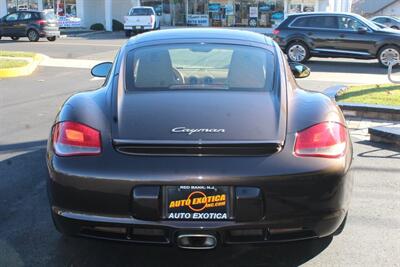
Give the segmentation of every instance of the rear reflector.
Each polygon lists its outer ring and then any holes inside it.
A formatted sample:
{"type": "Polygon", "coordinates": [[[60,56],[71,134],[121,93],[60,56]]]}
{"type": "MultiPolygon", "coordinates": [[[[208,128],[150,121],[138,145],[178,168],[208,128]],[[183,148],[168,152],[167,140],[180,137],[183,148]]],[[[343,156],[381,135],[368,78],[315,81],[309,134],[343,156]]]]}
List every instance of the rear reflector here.
{"type": "Polygon", "coordinates": [[[233,236],[264,236],[264,230],[262,229],[244,229],[242,230],[231,230],[230,233],[233,236]]]}
{"type": "Polygon", "coordinates": [[[337,158],[343,156],[345,152],[348,140],[348,136],[346,128],[341,124],[334,122],[323,122],[310,127],[302,131],[297,133],[294,152],[296,156],[305,157],[314,157],[337,158]]]}
{"type": "Polygon", "coordinates": [[[126,235],[127,233],[127,228],[123,227],[104,227],[97,226],[93,227],[93,230],[103,232],[107,232],[111,233],[122,234],[126,235]]]}
{"type": "Polygon", "coordinates": [[[101,140],[99,131],[83,124],[75,122],[60,122],[54,126],[52,138],[53,142],[53,147],[56,155],[61,156],[93,155],[97,155],[101,153],[101,140]]]}

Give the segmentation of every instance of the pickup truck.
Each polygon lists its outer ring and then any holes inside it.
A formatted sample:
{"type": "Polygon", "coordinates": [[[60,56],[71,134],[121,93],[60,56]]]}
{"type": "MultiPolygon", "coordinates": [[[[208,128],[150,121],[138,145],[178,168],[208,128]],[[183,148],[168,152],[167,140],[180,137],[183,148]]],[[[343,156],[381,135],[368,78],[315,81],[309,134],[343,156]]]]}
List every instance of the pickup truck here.
{"type": "Polygon", "coordinates": [[[156,30],[160,28],[160,23],[155,11],[153,7],[141,6],[139,7],[134,7],[130,9],[128,16],[123,17],[125,21],[124,25],[125,35],[129,38],[132,34],[136,34],[147,31],[156,30]]]}

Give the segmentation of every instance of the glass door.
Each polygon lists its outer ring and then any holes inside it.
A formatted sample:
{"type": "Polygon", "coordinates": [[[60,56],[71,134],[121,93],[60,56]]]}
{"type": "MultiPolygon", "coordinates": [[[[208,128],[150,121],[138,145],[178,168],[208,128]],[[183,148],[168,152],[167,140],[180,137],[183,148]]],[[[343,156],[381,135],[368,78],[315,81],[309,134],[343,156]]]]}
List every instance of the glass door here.
{"type": "Polygon", "coordinates": [[[207,12],[207,2],[204,0],[188,0],[188,8],[186,21],[187,25],[194,26],[208,26],[209,24],[209,18],[207,12]]]}
{"type": "Polygon", "coordinates": [[[182,26],[186,25],[186,24],[187,4],[188,0],[179,1],[175,0],[170,0],[170,4],[171,8],[170,7],[171,17],[171,24],[174,26],[182,26]]]}

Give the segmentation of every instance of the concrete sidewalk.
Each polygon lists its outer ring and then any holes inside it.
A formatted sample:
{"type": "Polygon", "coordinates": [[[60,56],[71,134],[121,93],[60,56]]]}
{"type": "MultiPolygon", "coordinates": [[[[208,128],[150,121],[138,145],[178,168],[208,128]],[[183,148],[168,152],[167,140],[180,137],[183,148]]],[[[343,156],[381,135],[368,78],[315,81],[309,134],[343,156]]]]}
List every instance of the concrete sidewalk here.
{"type": "Polygon", "coordinates": [[[49,56],[44,56],[42,61],[40,62],[39,66],[50,67],[55,67],[74,68],[91,69],[91,68],[100,63],[104,61],[95,60],[79,59],[54,58],[48,57],[49,56]]]}
{"type": "Polygon", "coordinates": [[[310,81],[327,82],[334,82],[337,84],[352,85],[375,84],[381,84],[390,83],[389,79],[387,74],[378,74],[356,73],[344,73],[322,72],[311,72],[310,76],[304,80],[310,81]]]}

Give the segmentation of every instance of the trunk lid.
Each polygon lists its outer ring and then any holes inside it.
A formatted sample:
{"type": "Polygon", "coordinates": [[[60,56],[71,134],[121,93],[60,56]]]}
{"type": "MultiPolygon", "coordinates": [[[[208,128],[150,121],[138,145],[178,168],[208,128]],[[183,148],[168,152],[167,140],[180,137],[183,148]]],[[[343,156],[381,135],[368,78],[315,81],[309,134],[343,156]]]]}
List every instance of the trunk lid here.
{"type": "Polygon", "coordinates": [[[284,142],[286,133],[286,115],[278,97],[272,92],[193,92],[159,91],[157,92],[140,92],[128,93],[121,95],[118,104],[118,119],[113,128],[113,136],[114,144],[118,147],[137,145],[144,146],[152,145],[182,147],[204,146],[236,148],[246,146],[256,148],[263,147],[278,151],[284,142]]]}

